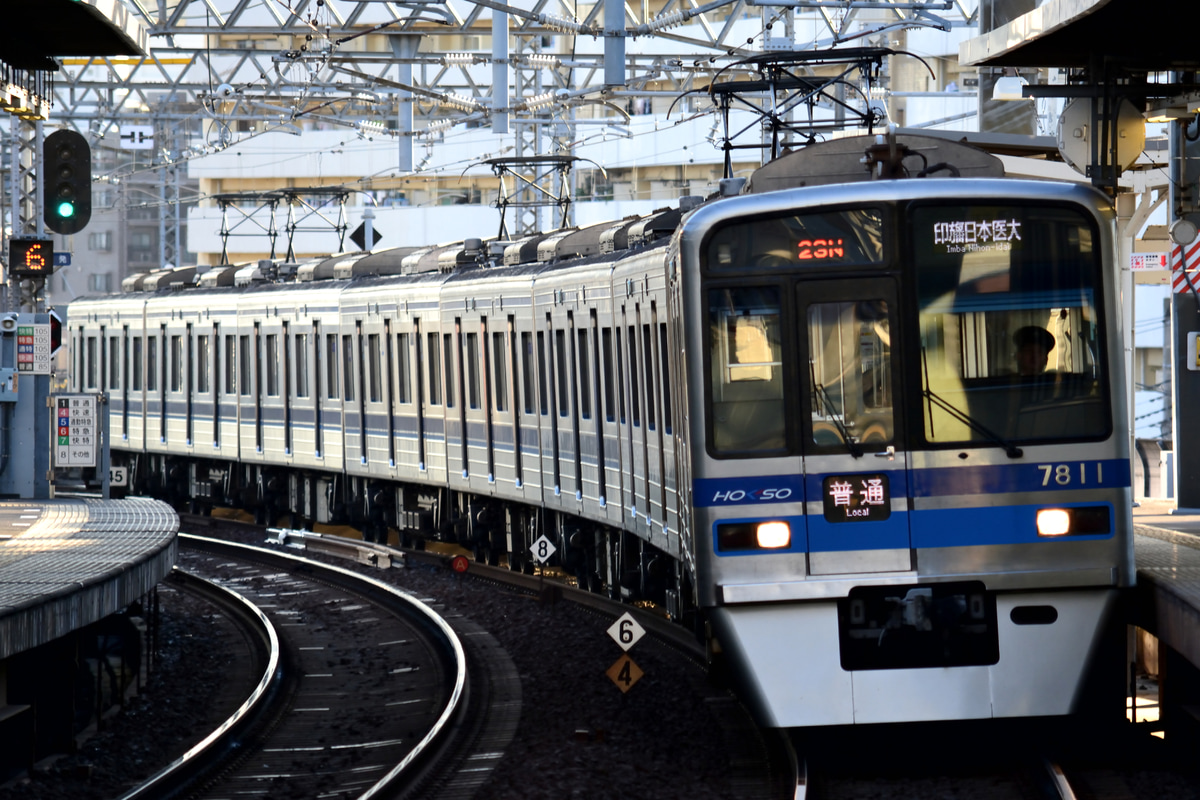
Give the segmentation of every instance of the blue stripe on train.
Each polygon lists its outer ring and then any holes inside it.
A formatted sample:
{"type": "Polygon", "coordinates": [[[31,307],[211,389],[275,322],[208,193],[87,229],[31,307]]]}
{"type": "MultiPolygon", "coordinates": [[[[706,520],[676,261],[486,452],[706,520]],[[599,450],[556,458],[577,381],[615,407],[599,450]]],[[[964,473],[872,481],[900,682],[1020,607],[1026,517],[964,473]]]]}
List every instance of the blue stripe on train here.
{"type": "MultiPolygon", "coordinates": [[[[805,517],[784,517],[797,532],[791,547],[781,552],[803,552],[806,540],[813,543],[807,548],[810,552],[833,552],[896,548],[895,525],[909,523],[910,546],[915,549],[1078,542],[1112,538],[1115,515],[1111,504],[1090,504],[1068,503],[1059,508],[1108,506],[1110,527],[1106,533],[1052,537],[1038,537],[1036,527],[1036,515],[1043,505],[993,506],[969,508],[924,510],[919,512],[893,512],[888,522],[864,522],[828,523],[819,515],[807,518],[809,526],[816,525],[821,531],[810,530],[805,537],[805,517]]],[[[752,520],[740,518],[724,518],[714,522],[712,534],[716,545],[716,525],[752,520]]],[[[717,554],[725,556],[762,555],[764,551],[739,551],[717,554]]]]}
{"type": "MultiPolygon", "coordinates": [[[[1131,480],[1128,461],[1120,459],[1085,461],[1062,461],[1042,464],[1028,463],[1006,465],[947,467],[912,470],[911,475],[911,497],[936,497],[1010,493],[1072,491],[1100,488],[1105,489],[1128,488],[1131,480]]],[[[823,481],[827,473],[805,477],[798,475],[773,475],[716,479],[696,479],[693,483],[693,501],[696,507],[710,507],[753,504],[765,502],[801,502],[804,498],[804,488],[808,489],[808,500],[820,500],[823,481]]],[[[884,473],[888,476],[893,497],[905,497],[905,470],[859,470],[864,474],[884,473]]]]}

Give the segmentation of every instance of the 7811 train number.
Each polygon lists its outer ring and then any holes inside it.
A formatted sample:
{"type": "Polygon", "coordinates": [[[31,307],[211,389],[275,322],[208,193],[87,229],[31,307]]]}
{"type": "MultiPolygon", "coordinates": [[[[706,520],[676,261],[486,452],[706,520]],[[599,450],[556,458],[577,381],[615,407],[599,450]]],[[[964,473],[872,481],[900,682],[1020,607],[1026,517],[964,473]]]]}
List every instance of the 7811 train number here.
{"type": "Polygon", "coordinates": [[[1074,484],[1082,485],[1103,483],[1103,462],[1080,462],[1076,464],[1040,464],[1036,466],[1041,473],[1041,486],[1046,487],[1054,485],[1067,486],[1074,484]]]}

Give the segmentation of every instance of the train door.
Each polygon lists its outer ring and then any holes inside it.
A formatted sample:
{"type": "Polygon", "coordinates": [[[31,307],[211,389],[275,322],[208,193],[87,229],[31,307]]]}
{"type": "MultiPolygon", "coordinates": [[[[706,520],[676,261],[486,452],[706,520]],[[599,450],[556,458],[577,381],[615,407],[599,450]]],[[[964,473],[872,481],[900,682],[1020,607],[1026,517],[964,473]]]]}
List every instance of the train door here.
{"type": "Polygon", "coordinates": [[[413,357],[413,364],[410,370],[412,374],[412,385],[415,395],[412,399],[414,403],[416,447],[416,468],[423,473],[426,469],[425,411],[426,395],[423,378],[423,366],[425,359],[423,336],[420,318],[414,317],[412,321],[413,328],[412,335],[413,357]]]}
{"type": "Polygon", "coordinates": [[[294,450],[293,421],[292,417],[291,400],[295,388],[292,379],[294,373],[292,359],[293,349],[289,322],[284,320],[281,324],[280,344],[281,356],[277,366],[272,369],[281,369],[282,375],[277,387],[282,398],[283,454],[292,457],[294,450]]]}
{"type": "Polygon", "coordinates": [[[579,365],[581,445],[587,462],[584,466],[584,495],[603,508],[607,507],[608,493],[606,467],[606,444],[603,425],[607,409],[603,401],[604,380],[601,374],[600,335],[599,314],[594,308],[590,310],[585,324],[582,319],[577,331],[579,354],[579,365]]]}
{"type": "Polygon", "coordinates": [[[122,441],[128,441],[130,432],[129,415],[130,393],[130,335],[129,326],[125,325],[122,329],[121,342],[121,391],[120,395],[121,437],[122,441]]]}
{"type": "Polygon", "coordinates": [[[184,434],[185,444],[190,447],[194,445],[194,435],[195,389],[194,378],[197,368],[195,362],[195,341],[193,323],[187,323],[185,327],[185,338],[182,344],[184,362],[182,366],[182,389],[185,393],[183,406],[185,415],[184,434]]]}
{"type": "Polygon", "coordinates": [[[650,538],[651,531],[650,500],[651,495],[649,469],[650,459],[648,422],[647,418],[649,398],[644,376],[653,373],[646,361],[647,351],[643,346],[644,341],[641,332],[641,320],[644,310],[640,303],[632,303],[632,310],[627,310],[625,351],[628,357],[625,372],[629,377],[629,397],[631,457],[627,465],[626,477],[631,493],[629,509],[635,520],[634,530],[644,538],[650,538]]]}
{"type": "Polygon", "coordinates": [[[818,575],[912,570],[907,504],[906,454],[900,446],[899,359],[897,291],[894,279],[881,278],[856,282],[814,281],[801,283],[797,295],[798,351],[806,354],[799,379],[802,391],[805,483],[810,574],[818,575]]]}
{"type": "Polygon", "coordinates": [[[219,323],[213,323],[211,330],[211,343],[208,358],[200,360],[201,369],[209,371],[210,377],[211,405],[209,409],[209,423],[211,427],[211,443],[214,450],[218,450],[221,444],[220,415],[222,369],[221,354],[222,342],[219,323]]]}
{"type": "Polygon", "coordinates": [[[323,456],[323,404],[324,388],[322,381],[324,377],[322,358],[324,350],[320,322],[315,319],[312,323],[312,366],[311,370],[312,380],[313,448],[313,457],[319,461],[323,456]]]}
{"type": "Polygon", "coordinates": [[[154,359],[154,367],[156,408],[158,413],[158,440],[160,444],[167,442],[168,430],[168,409],[166,396],[168,375],[167,363],[168,347],[167,326],[160,323],[159,328],[157,355],[154,359]]]}

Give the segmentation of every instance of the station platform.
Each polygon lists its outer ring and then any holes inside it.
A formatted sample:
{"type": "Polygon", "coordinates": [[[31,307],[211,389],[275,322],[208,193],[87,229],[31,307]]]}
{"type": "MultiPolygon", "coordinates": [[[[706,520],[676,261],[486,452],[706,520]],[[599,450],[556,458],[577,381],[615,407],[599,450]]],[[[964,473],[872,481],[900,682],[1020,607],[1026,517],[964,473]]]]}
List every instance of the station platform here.
{"type": "Polygon", "coordinates": [[[169,505],[149,499],[112,500],[56,499],[50,500],[0,502],[0,661],[57,639],[115,613],[145,595],[169,573],[177,557],[178,516],[169,505]]]}
{"type": "MultiPolygon", "coordinates": [[[[1169,501],[1143,500],[1133,511],[1138,588],[1135,614],[1138,626],[1157,636],[1158,650],[1156,656],[1160,681],[1166,672],[1182,673],[1200,670],[1200,513],[1174,513],[1174,503],[1169,501]],[[1176,660],[1176,668],[1170,669],[1171,660],[1176,660]],[[1177,662],[1175,653],[1186,663],[1177,662]]],[[[1200,691],[1194,680],[1173,681],[1174,703],[1193,703],[1196,699],[1190,696],[1200,691]]]]}

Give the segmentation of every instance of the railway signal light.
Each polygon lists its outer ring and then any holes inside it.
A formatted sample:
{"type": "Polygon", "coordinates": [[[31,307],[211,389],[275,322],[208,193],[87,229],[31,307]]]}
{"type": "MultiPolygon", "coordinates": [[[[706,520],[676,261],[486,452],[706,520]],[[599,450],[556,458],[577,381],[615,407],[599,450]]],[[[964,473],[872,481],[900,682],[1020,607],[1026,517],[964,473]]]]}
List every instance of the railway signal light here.
{"type": "Polygon", "coordinates": [[[61,129],[45,137],[43,145],[43,180],[44,222],[51,231],[62,234],[73,234],[85,227],[90,220],[91,212],[91,159],[90,148],[85,137],[76,131],[61,129]]]}

